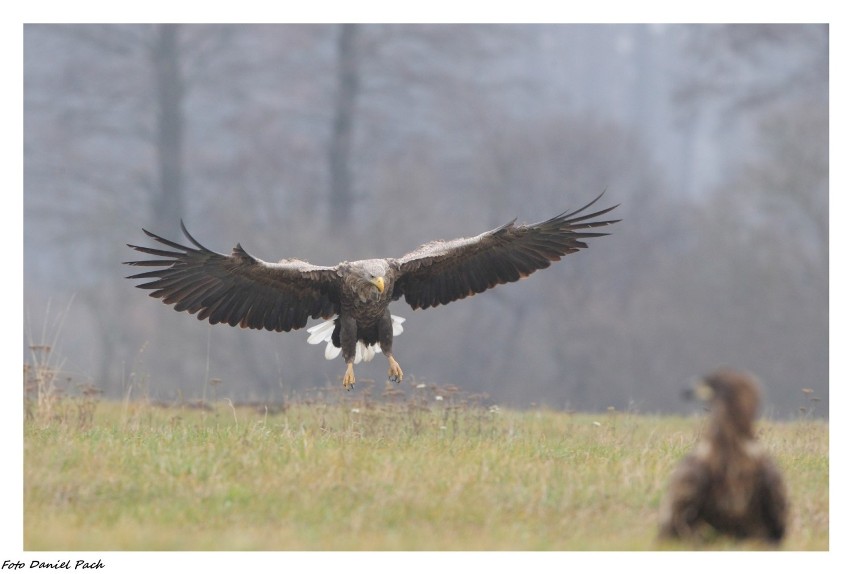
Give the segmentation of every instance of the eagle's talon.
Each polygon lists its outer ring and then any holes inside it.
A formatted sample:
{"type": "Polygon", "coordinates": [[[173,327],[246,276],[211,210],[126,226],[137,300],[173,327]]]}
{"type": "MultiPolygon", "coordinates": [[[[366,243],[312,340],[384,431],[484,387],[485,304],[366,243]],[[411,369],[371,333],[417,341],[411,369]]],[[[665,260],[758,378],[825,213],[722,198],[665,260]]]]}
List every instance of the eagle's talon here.
{"type": "Polygon", "coordinates": [[[389,362],[388,379],[389,382],[399,384],[403,378],[403,372],[398,364],[393,357],[389,356],[388,358],[389,362]]]}
{"type": "Polygon", "coordinates": [[[353,367],[351,363],[347,363],[346,371],[343,377],[343,385],[344,389],[348,391],[352,389],[355,383],[355,379],[353,367]]]}

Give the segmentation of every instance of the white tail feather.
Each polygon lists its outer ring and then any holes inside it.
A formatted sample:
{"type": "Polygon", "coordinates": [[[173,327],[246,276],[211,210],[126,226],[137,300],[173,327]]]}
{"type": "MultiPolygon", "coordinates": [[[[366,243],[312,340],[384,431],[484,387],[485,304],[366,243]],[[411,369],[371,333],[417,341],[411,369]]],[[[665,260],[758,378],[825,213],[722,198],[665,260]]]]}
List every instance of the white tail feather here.
{"type": "MultiPolygon", "coordinates": [[[[327,344],[324,355],[327,360],[332,360],[337,358],[341,353],[342,349],[333,345],[332,338],[336,316],[331,319],[318,324],[307,329],[309,334],[308,343],[314,345],[327,341],[327,344]]],[[[361,341],[356,342],[356,349],[354,363],[357,364],[362,361],[367,362],[371,361],[376,353],[380,352],[381,348],[378,343],[368,346],[361,341]]],[[[392,323],[393,335],[398,336],[403,332],[403,328],[402,324],[406,319],[402,317],[391,315],[392,323]]]]}
{"type": "Polygon", "coordinates": [[[331,341],[329,340],[326,347],[324,355],[327,360],[332,360],[338,357],[342,350],[340,347],[335,347],[331,341]]]}
{"type": "Polygon", "coordinates": [[[331,337],[334,329],[334,318],[306,329],[309,334],[308,341],[309,344],[318,344],[324,341],[331,341],[331,337]]]}
{"type": "Polygon", "coordinates": [[[359,341],[358,346],[362,348],[362,357],[365,362],[371,361],[379,348],[379,346],[375,344],[374,345],[366,346],[359,341]]]}
{"type": "Polygon", "coordinates": [[[393,315],[391,315],[392,323],[393,335],[396,336],[403,332],[403,328],[402,324],[407,320],[405,318],[393,315]]]}

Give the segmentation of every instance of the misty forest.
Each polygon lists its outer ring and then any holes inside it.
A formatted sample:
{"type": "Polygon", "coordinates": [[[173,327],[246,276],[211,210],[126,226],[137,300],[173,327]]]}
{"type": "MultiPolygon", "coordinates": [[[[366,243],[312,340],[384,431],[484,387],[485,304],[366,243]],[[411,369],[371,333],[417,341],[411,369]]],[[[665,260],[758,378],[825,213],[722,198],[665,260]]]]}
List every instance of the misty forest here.
{"type": "MultiPolygon", "coordinates": [[[[24,363],[51,361],[72,392],[95,388],[107,397],[183,400],[283,401],[340,384],[344,361],[325,361],[322,346],[309,346],[305,330],[278,333],[207,324],[149,297],[122,262],[139,258],[126,244],[151,245],[141,228],[183,243],[180,220],[204,246],[224,254],[238,244],[266,262],[294,256],[324,266],[367,257],[400,257],[426,241],[476,235],[514,219],[531,224],[584,205],[605,191],[597,207],[619,204],[609,235],[530,277],[442,307],[415,311],[400,300],[390,310],[407,320],[393,352],[405,369],[404,385],[439,384],[486,396],[489,404],[591,411],[690,412],[678,395],[691,379],[723,365],[751,371],[763,381],[765,414],[776,417],[828,416],[829,383],[828,354],[828,25],[171,25],[28,25],[24,27],[24,363]]],[[[357,367],[355,392],[384,389],[387,363],[380,358],[357,367]]]]}

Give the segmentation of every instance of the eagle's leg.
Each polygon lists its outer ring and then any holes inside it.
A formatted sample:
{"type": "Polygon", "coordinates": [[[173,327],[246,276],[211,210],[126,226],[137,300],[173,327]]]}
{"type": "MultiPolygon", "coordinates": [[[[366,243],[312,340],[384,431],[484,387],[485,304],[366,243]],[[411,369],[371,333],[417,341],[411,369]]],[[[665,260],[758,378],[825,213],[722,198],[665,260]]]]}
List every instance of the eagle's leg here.
{"type": "Polygon", "coordinates": [[[346,370],[343,379],[343,385],[344,389],[349,390],[354,387],[355,381],[354,371],[352,362],[347,362],[346,370]]]}
{"type": "Polygon", "coordinates": [[[386,309],[384,314],[378,324],[378,333],[379,343],[382,351],[389,361],[388,380],[393,383],[400,383],[403,378],[403,372],[399,365],[392,355],[393,329],[392,317],[389,309],[386,309]]]}
{"type": "Polygon", "coordinates": [[[398,363],[391,354],[386,354],[389,362],[388,380],[393,383],[400,383],[403,378],[403,372],[398,363]]]}
{"type": "Polygon", "coordinates": [[[355,353],[357,341],[357,322],[350,316],[340,316],[340,342],[344,359],[346,363],[346,370],[343,377],[343,386],[347,391],[353,389],[355,382],[355,378],[353,366],[355,358],[355,353]]]}

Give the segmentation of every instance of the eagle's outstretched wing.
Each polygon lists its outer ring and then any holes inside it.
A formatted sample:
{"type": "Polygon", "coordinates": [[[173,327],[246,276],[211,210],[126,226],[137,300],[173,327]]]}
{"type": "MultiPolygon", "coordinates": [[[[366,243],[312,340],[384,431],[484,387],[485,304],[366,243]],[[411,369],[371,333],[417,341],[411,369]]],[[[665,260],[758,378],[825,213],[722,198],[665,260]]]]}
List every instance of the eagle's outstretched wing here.
{"type": "Polygon", "coordinates": [[[328,318],[339,312],[339,277],[335,267],[321,267],[296,259],[283,260],[278,263],[269,263],[253,257],[238,244],[229,256],[208,250],[192,237],[181,222],[183,232],[195,248],[184,246],[143,230],[151,238],[176,251],[133,245],[129,245],[132,249],[161,259],[124,262],[132,266],[158,267],[153,270],[131,275],[129,279],[154,279],[136,286],[151,291],[150,296],[163,299],[164,303],[174,305],[175,310],[197,314],[199,320],[207,319],[211,324],[226,323],[230,325],[274,331],[288,331],[305,327],[308,318],[328,318]]]}
{"type": "Polygon", "coordinates": [[[591,213],[581,213],[601,198],[602,193],[590,203],[572,212],[565,212],[548,220],[530,225],[515,225],[515,221],[473,237],[446,241],[433,241],[398,259],[390,261],[397,270],[393,299],[403,298],[413,309],[433,307],[482,292],[496,285],[515,281],[549,265],[565,256],[587,246],[584,239],[608,234],[581,230],[606,226],[620,220],[598,220],[594,219],[611,211],[615,206],[591,213]]]}

